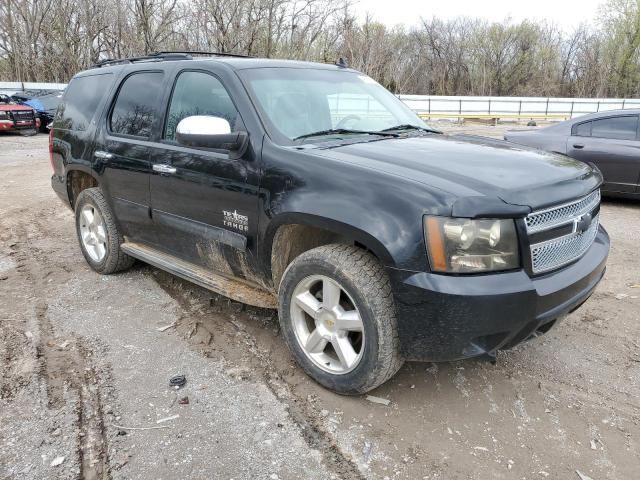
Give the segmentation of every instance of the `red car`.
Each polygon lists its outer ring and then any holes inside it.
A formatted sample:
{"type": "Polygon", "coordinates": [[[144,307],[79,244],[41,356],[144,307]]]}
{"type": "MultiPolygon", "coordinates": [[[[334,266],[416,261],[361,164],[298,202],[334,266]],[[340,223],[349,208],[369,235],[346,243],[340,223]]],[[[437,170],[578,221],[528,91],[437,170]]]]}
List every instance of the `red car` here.
{"type": "Polygon", "coordinates": [[[11,131],[17,131],[23,134],[31,134],[35,135],[38,131],[40,127],[40,120],[34,110],[30,107],[13,103],[8,96],[0,94],[0,132],[11,131]]]}

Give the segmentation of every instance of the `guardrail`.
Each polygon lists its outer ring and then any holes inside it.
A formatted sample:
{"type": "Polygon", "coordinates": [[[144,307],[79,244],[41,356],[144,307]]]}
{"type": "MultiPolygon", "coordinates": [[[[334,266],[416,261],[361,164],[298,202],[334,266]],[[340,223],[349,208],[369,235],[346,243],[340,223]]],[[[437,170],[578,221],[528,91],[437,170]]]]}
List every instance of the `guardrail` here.
{"type": "MultiPolygon", "coordinates": [[[[504,119],[527,120],[563,120],[590,113],[609,110],[636,108],[640,108],[640,99],[590,98],[522,97],[443,96],[417,95],[406,95],[402,94],[397,97],[419,115],[425,119],[437,118],[462,119],[466,118],[495,120],[504,119]]],[[[0,82],[0,91],[12,92],[28,90],[63,90],[67,85],[63,83],[8,82],[0,82]]],[[[365,101],[369,112],[369,97],[357,95],[334,99],[336,106],[341,102],[351,103],[356,111],[365,101]]],[[[343,105],[339,110],[346,110],[343,105]]]]}
{"type": "Polygon", "coordinates": [[[528,119],[561,120],[567,119],[590,113],[609,110],[636,108],[640,108],[640,99],[625,99],[598,98],[591,99],[523,97],[461,97],[398,95],[398,98],[422,117],[427,118],[469,118],[502,119],[528,119]]]}
{"type": "Polygon", "coordinates": [[[63,83],[50,83],[28,82],[12,82],[0,81],[0,91],[16,92],[20,91],[31,90],[64,90],[67,84],[63,83]]]}

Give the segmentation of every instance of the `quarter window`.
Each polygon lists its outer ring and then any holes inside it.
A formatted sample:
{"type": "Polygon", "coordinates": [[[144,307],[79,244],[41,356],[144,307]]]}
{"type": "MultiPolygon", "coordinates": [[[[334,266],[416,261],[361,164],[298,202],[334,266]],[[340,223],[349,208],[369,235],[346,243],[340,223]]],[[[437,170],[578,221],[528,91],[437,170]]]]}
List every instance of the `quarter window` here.
{"type": "Polygon", "coordinates": [[[626,140],[635,140],[638,124],[638,116],[621,116],[619,117],[613,117],[592,121],[591,137],[595,137],[626,140]]]}
{"type": "Polygon", "coordinates": [[[228,93],[220,81],[216,77],[203,72],[187,71],[180,74],[177,79],[171,101],[167,118],[164,138],[174,142],[177,125],[183,119],[189,116],[202,115],[219,117],[228,121],[233,132],[235,128],[238,113],[228,93]]]}
{"type": "Polygon", "coordinates": [[[82,131],[86,130],[94,116],[99,105],[102,99],[105,95],[112,80],[112,74],[101,74],[99,75],[93,75],[76,77],[69,83],[57,112],[54,122],[54,129],[60,129],[78,131],[82,131]]]}
{"type": "Polygon", "coordinates": [[[161,89],[163,74],[159,72],[143,72],[134,74],[126,78],[120,89],[109,120],[110,131],[115,134],[128,135],[149,138],[157,113],[156,107],[159,93],[161,89]]]}

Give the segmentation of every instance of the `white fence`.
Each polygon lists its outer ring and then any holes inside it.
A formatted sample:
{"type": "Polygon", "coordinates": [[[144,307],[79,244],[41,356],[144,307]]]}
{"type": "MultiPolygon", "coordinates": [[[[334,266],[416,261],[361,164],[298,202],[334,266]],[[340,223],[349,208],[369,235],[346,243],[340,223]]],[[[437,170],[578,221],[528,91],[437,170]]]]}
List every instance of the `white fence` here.
{"type": "Polygon", "coordinates": [[[533,118],[566,119],[601,111],[621,109],[640,108],[640,99],[590,98],[499,97],[445,96],[398,95],[398,97],[408,106],[422,116],[436,118],[463,118],[470,117],[499,118],[533,118]]]}
{"type": "Polygon", "coordinates": [[[66,88],[66,84],[62,83],[48,83],[26,82],[4,82],[0,81],[0,92],[5,92],[9,94],[27,90],[63,90],[66,88]]]}
{"type": "MultiPolygon", "coordinates": [[[[449,96],[407,95],[398,95],[399,99],[421,116],[428,118],[490,118],[494,119],[503,118],[562,120],[600,111],[621,109],[640,108],[640,99],[592,98],[516,97],[449,96]]],[[[0,82],[0,92],[13,93],[26,90],[63,90],[67,84],[61,83],[0,82]]]]}

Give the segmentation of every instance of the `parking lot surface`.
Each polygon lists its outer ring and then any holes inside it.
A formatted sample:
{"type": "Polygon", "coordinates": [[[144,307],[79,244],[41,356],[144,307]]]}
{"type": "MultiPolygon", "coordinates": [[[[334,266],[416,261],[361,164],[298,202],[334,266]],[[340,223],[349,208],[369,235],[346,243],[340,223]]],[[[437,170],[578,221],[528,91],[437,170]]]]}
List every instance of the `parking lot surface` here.
{"type": "MultiPolygon", "coordinates": [[[[293,362],[278,331],[276,313],[243,306],[140,263],[126,273],[102,277],[89,269],[78,248],[72,213],[60,203],[50,187],[47,137],[0,136],[0,451],[0,479],[88,478],[105,479],[205,478],[264,479],[350,478],[401,479],[580,479],[579,473],[594,479],[637,479],[640,463],[640,202],[604,200],[601,221],[612,237],[612,248],[606,277],[590,300],[545,335],[498,355],[497,365],[475,360],[441,364],[406,363],[397,376],[371,394],[390,401],[389,406],[369,401],[366,396],[345,397],[332,394],[312,382],[293,362]],[[185,375],[188,383],[179,390],[169,386],[169,378],[177,374],[185,375]]],[[[458,132],[502,136],[502,127],[480,126],[464,127],[442,123],[441,128],[458,132]]]]}

